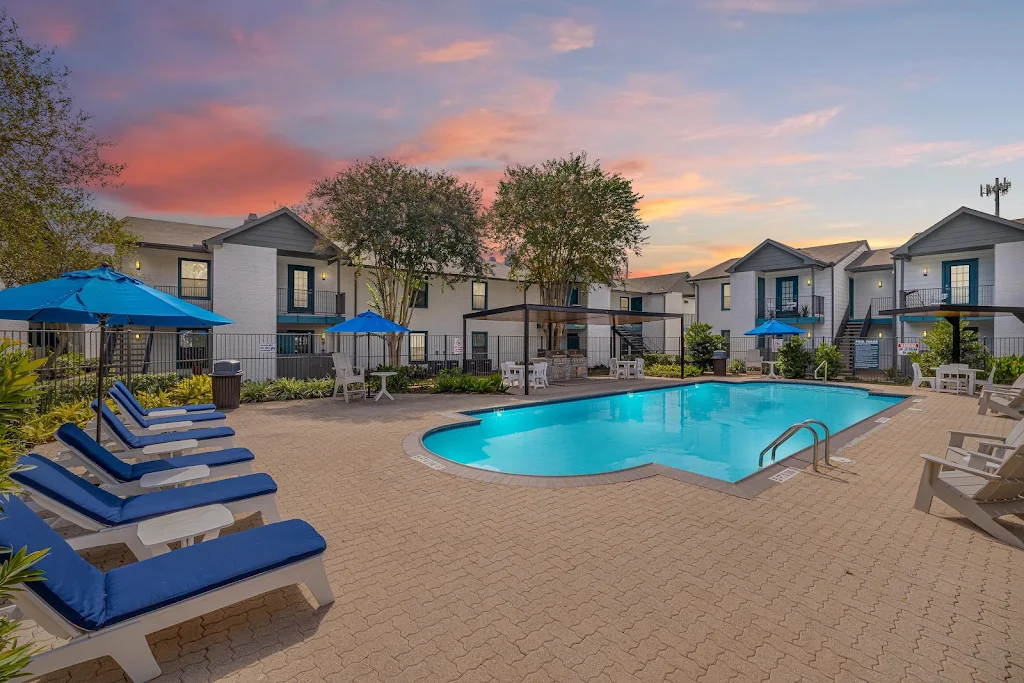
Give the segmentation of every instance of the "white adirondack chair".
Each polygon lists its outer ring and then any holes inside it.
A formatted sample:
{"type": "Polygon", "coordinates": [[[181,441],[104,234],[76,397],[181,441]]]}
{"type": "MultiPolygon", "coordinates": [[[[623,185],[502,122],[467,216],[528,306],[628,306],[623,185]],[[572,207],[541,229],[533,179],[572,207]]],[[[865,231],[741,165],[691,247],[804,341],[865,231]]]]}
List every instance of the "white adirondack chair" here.
{"type": "Polygon", "coordinates": [[[913,380],[911,384],[911,388],[917,388],[926,383],[930,388],[936,389],[936,377],[928,377],[924,376],[919,363],[915,362],[912,365],[914,375],[913,376],[913,380]]]}
{"type": "Polygon", "coordinates": [[[368,392],[365,374],[365,368],[358,368],[358,372],[353,368],[350,357],[346,353],[336,352],[332,354],[336,377],[333,397],[337,398],[339,388],[348,404],[350,396],[362,396],[366,400],[368,392]]]}

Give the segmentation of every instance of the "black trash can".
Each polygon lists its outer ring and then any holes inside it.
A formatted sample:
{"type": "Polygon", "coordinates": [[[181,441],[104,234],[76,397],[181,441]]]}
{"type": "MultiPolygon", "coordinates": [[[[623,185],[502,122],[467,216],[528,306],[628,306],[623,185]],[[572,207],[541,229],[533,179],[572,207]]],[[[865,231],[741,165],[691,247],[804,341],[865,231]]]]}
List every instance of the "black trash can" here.
{"type": "Polygon", "coordinates": [[[713,374],[716,376],[725,376],[727,373],[727,368],[728,356],[727,351],[719,350],[713,352],[712,359],[713,374]]]}
{"type": "Polygon", "coordinates": [[[236,360],[221,360],[214,363],[213,372],[211,373],[212,383],[213,401],[218,409],[231,409],[238,408],[240,404],[240,389],[243,373],[240,368],[240,362],[236,360]]]}

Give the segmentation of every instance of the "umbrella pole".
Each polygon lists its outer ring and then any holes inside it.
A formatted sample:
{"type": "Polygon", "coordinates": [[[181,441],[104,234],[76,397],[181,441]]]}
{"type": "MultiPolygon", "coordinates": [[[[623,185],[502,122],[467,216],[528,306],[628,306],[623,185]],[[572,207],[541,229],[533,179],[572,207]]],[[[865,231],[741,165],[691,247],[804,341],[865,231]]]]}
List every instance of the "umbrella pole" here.
{"type": "Polygon", "coordinates": [[[98,315],[100,325],[99,338],[99,358],[97,374],[97,392],[96,425],[96,440],[98,444],[102,443],[101,431],[102,419],[103,397],[104,363],[104,340],[108,315],[98,315]]]}

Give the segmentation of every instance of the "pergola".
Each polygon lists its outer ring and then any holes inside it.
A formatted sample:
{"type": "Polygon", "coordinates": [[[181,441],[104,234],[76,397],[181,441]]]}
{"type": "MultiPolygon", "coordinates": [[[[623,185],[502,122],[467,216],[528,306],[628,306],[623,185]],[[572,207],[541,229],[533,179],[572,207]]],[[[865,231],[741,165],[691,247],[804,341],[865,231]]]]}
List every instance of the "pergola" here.
{"type": "Polygon", "coordinates": [[[903,307],[879,311],[879,315],[890,316],[907,315],[943,317],[952,325],[952,363],[960,363],[960,343],[961,337],[960,320],[964,318],[986,318],[1004,315],[1012,315],[1024,323],[1024,307],[989,305],[952,304],[941,303],[924,306],[903,307]]]}
{"type": "MultiPolygon", "coordinates": [[[[616,326],[671,319],[683,319],[684,314],[680,313],[656,312],[587,308],[576,306],[559,306],[530,303],[525,303],[505,307],[490,309],[463,314],[463,341],[467,338],[467,324],[469,320],[484,320],[506,322],[523,322],[523,359],[524,367],[529,366],[529,339],[531,323],[551,324],[555,323],[568,324],[609,325],[613,331],[616,326]]],[[[680,375],[682,378],[684,365],[681,358],[685,351],[681,340],[680,355],[680,375]]],[[[462,365],[466,366],[466,342],[462,348],[462,365]]],[[[529,380],[524,383],[524,394],[529,394],[529,380]]]]}

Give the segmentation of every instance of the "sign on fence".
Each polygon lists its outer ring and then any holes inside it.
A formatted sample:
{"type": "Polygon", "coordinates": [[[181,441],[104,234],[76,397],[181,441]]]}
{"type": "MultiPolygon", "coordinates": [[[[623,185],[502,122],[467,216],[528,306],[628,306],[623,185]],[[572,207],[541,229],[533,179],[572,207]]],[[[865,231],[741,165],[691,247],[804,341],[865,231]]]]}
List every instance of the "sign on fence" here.
{"type": "Polygon", "coordinates": [[[854,345],[854,369],[879,369],[879,344],[878,340],[861,339],[856,339],[854,345]]]}
{"type": "Polygon", "coordinates": [[[919,342],[909,343],[898,343],[898,355],[905,356],[919,352],[921,346],[919,342]]]}
{"type": "Polygon", "coordinates": [[[463,340],[461,336],[457,336],[452,338],[452,355],[459,356],[463,355],[463,340]]]}
{"type": "Polygon", "coordinates": [[[258,346],[260,353],[277,353],[277,345],[274,343],[260,343],[258,346]]]}

